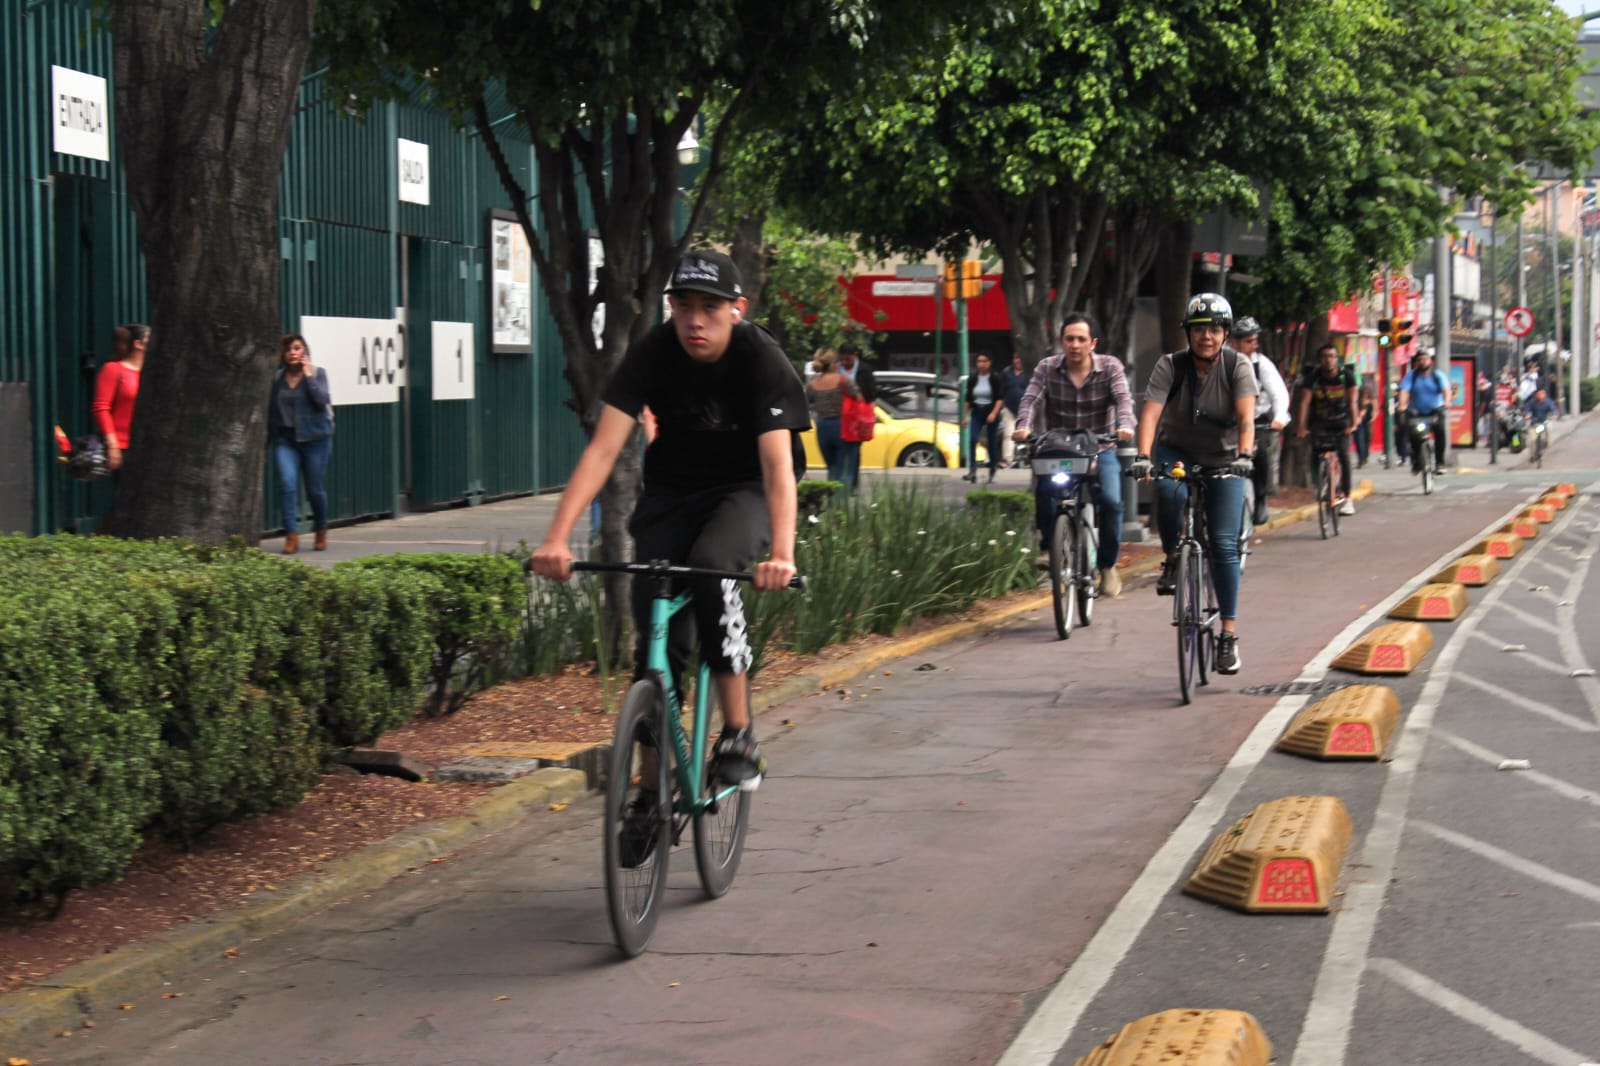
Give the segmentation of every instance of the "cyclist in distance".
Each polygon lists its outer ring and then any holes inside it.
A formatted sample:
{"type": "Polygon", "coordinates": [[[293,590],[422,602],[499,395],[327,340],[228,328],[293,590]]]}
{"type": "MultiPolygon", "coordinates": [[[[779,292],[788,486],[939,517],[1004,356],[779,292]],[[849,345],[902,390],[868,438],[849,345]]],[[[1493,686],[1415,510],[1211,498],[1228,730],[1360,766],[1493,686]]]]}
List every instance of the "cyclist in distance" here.
{"type": "MultiPolygon", "coordinates": [[[[1434,367],[1431,349],[1419,349],[1412,362],[1412,366],[1399,383],[1397,410],[1401,413],[1409,412],[1414,416],[1422,416],[1429,424],[1429,431],[1434,440],[1435,474],[1443,473],[1444,455],[1444,414],[1450,398],[1450,385],[1447,378],[1434,367]]],[[[1413,446],[1411,462],[1413,473],[1420,473],[1421,450],[1413,446]]]]}
{"type": "MultiPolygon", "coordinates": [[[[1132,397],[1121,361],[1111,356],[1096,353],[1097,331],[1091,314],[1075,310],[1064,315],[1060,335],[1060,350],[1044,358],[1036,367],[1019,404],[1013,439],[1020,442],[1052,430],[1084,430],[1097,435],[1115,434],[1119,441],[1132,440],[1134,425],[1132,397]]],[[[1121,594],[1121,582],[1116,570],[1124,508],[1122,496],[1121,471],[1114,446],[1107,446],[1098,453],[1099,502],[1097,560],[1101,576],[1100,594],[1112,598],[1121,594]]],[[[1045,488],[1042,478],[1035,478],[1036,520],[1042,539],[1048,537],[1057,501],[1045,488]]]]}
{"type": "MultiPolygon", "coordinates": [[[[767,331],[742,319],[747,305],[737,268],[728,256],[714,251],[692,251],[681,257],[668,284],[672,317],[630,346],[608,383],[600,420],[560,499],[554,519],[531,561],[536,573],[566,581],[574,558],[567,543],[577,522],[606,481],[646,407],[656,416],[657,436],[644,453],[642,490],[629,524],[637,559],[724,570],[754,570],[754,586],[762,591],[784,589],[795,574],[796,482],[805,465],[798,435],[810,425],[803,385],[782,349],[767,331]],[[771,541],[770,558],[755,562],[771,541]]],[[[716,772],[726,784],[752,788],[766,768],[751,728],[746,679],[753,655],[737,581],[721,579],[694,579],[692,609],[674,619],[671,657],[674,673],[680,673],[697,629],[701,659],[709,663],[725,726],[714,748],[716,772]]],[[[637,579],[632,588],[639,671],[643,670],[649,636],[651,588],[637,579]]]]}
{"type": "Polygon", "coordinates": [[[1314,442],[1336,442],[1340,460],[1339,511],[1341,515],[1354,515],[1355,509],[1350,494],[1353,463],[1351,453],[1352,437],[1359,422],[1358,385],[1353,367],[1340,365],[1339,351],[1332,343],[1325,343],[1317,349],[1317,362],[1303,375],[1298,388],[1298,438],[1311,437],[1314,442]]]}
{"type": "Polygon", "coordinates": [[[1255,491],[1253,521],[1258,527],[1269,520],[1268,498],[1278,491],[1278,461],[1280,433],[1291,420],[1289,391],[1274,361],[1259,351],[1261,326],[1252,316],[1242,316],[1234,326],[1232,334],[1234,349],[1249,359],[1255,372],[1259,390],[1255,417],[1256,427],[1255,466],[1252,478],[1255,491]]]}
{"type": "Polygon", "coordinates": [[[1559,417],[1559,409],[1556,403],[1550,399],[1545,389],[1539,387],[1523,406],[1530,424],[1536,425],[1550,421],[1559,417]]]}
{"type": "MultiPolygon", "coordinates": [[[[1206,484],[1206,523],[1209,555],[1222,629],[1216,645],[1217,672],[1234,675],[1241,667],[1236,624],[1240,579],[1238,546],[1245,482],[1254,471],[1256,376],[1248,361],[1225,344],[1234,321],[1230,304],[1219,294],[1202,293],[1190,299],[1183,322],[1189,348],[1162,356],[1152,370],[1138,424],[1138,453],[1130,472],[1141,481],[1150,477],[1156,463],[1164,470],[1179,460],[1188,468],[1227,469],[1233,476],[1206,484]]],[[[1164,478],[1157,485],[1157,520],[1165,558],[1157,585],[1158,595],[1173,595],[1176,581],[1176,553],[1188,487],[1181,481],[1164,478]]]]}

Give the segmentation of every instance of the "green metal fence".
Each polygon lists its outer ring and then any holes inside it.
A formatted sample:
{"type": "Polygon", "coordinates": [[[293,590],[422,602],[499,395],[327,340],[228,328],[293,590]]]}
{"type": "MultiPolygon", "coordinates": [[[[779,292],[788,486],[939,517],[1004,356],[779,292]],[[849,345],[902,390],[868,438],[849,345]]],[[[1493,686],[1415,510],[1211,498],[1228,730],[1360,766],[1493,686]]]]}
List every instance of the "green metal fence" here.
{"type": "MultiPolygon", "coordinates": [[[[576,417],[566,408],[560,341],[534,283],[532,352],[491,356],[487,245],[489,211],[510,207],[479,137],[415,101],[380,104],[363,117],[353,116],[319,70],[303,83],[280,184],[282,325],[300,333],[306,318],[365,320],[399,331],[404,368],[394,398],[355,403],[336,394],[336,439],[329,471],[330,508],[335,521],[390,514],[407,507],[437,507],[553,488],[563,484],[583,444],[576,417]],[[428,203],[399,202],[400,140],[426,147],[428,203]]],[[[34,480],[27,504],[18,504],[0,488],[0,528],[92,531],[110,503],[110,486],[68,482],[55,465],[50,429],[58,423],[74,438],[86,432],[94,374],[109,355],[112,326],[147,318],[148,302],[136,231],[116,151],[112,40],[91,0],[30,0],[0,6],[1,113],[0,136],[0,382],[27,389],[31,425],[0,428],[0,443],[28,449],[34,480]],[[104,81],[110,158],[101,160],[53,150],[52,66],[104,81]]],[[[534,190],[530,148],[509,119],[499,126],[509,163],[531,196],[534,190]]],[[[262,529],[283,526],[269,464],[262,529]]],[[[316,362],[353,358],[349,352],[317,352],[316,362]]]]}

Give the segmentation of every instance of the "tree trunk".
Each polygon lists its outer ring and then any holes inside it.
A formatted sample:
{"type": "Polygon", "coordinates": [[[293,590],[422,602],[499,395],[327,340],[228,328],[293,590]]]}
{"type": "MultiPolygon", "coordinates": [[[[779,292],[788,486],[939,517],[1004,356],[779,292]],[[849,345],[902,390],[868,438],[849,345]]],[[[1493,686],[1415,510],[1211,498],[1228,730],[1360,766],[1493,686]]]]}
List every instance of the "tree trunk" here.
{"type": "Polygon", "coordinates": [[[112,533],[134,537],[179,535],[214,544],[237,535],[254,544],[259,538],[268,395],[280,338],[278,180],[307,52],[316,0],[232,0],[216,27],[209,26],[208,5],[189,0],[117,0],[112,21],[116,47],[114,72],[119,144],[144,256],[151,302],[151,337],[126,461],[107,526],[112,533]]]}
{"type": "Polygon", "coordinates": [[[1187,348],[1187,338],[1181,324],[1190,294],[1192,263],[1191,252],[1194,224],[1190,222],[1178,222],[1166,228],[1160,240],[1155,262],[1158,319],[1161,324],[1162,348],[1164,352],[1174,352],[1187,348]]]}

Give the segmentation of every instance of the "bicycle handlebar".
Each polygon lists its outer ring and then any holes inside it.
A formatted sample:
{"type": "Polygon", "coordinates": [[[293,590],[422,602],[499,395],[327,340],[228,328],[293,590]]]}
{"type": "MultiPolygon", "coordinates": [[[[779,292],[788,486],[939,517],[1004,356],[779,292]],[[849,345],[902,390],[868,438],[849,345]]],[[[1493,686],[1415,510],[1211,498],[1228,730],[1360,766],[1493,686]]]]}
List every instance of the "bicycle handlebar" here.
{"type": "Polygon", "coordinates": [[[1169,464],[1164,468],[1152,469],[1151,478],[1156,479],[1189,480],[1196,479],[1218,480],[1239,478],[1244,476],[1233,472],[1230,467],[1201,467],[1197,465],[1169,464]],[[1174,466],[1182,466],[1181,473],[1173,474],[1174,466]]]}
{"type": "MultiPolygon", "coordinates": [[[[625,573],[652,577],[705,577],[743,581],[754,581],[754,573],[673,565],[661,560],[648,562],[612,563],[582,560],[574,560],[570,567],[574,571],[625,573]]],[[[802,575],[797,574],[789,581],[788,588],[803,591],[808,580],[802,575]]],[[[523,563],[525,571],[532,572],[532,558],[523,563]]]]}

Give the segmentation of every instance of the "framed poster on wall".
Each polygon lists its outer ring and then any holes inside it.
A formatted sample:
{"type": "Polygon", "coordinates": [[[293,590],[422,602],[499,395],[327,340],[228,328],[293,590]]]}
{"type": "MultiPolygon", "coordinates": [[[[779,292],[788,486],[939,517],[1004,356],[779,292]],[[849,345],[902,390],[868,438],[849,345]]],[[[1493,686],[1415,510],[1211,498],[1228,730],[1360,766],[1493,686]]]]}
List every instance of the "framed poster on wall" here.
{"type": "Polygon", "coordinates": [[[513,212],[496,209],[490,212],[487,248],[489,260],[489,319],[491,334],[491,353],[496,354],[527,354],[532,352],[532,271],[531,254],[525,233],[513,212]]]}

